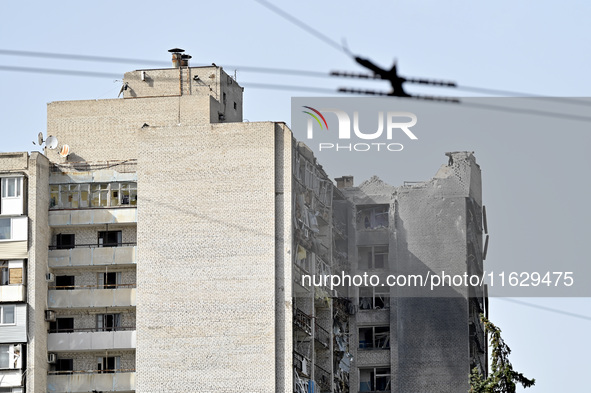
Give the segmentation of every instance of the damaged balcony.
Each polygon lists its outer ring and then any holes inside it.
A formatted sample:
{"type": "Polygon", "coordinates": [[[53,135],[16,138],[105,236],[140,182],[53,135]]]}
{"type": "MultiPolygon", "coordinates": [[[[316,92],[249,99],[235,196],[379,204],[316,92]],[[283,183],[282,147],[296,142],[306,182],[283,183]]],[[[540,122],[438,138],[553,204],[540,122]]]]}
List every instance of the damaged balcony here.
{"type": "Polygon", "coordinates": [[[92,370],[90,371],[54,371],[48,373],[47,382],[47,391],[52,393],[57,392],[76,393],[97,391],[104,392],[129,392],[135,390],[135,370],[92,370]]]}
{"type": "Polygon", "coordinates": [[[136,332],[135,327],[107,327],[103,328],[93,328],[69,329],[65,332],[48,333],[47,346],[49,352],[54,352],[65,351],[70,352],[83,351],[106,350],[127,350],[136,348],[136,332]]]}
{"type": "Polygon", "coordinates": [[[311,363],[310,359],[308,358],[296,351],[293,352],[294,357],[293,360],[295,369],[297,370],[299,374],[306,377],[310,377],[310,370],[309,370],[311,363]]]}
{"type": "Polygon", "coordinates": [[[304,332],[308,335],[312,336],[312,317],[308,315],[299,309],[295,309],[294,321],[294,325],[304,332]]]}
{"type": "Polygon", "coordinates": [[[50,249],[48,257],[49,267],[53,268],[62,267],[82,266],[127,265],[136,265],[136,243],[118,243],[116,247],[103,247],[96,244],[76,245],[75,248],[65,249],[50,249]]]}
{"type": "Polygon", "coordinates": [[[331,376],[330,372],[319,366],[320,365],[315,364],[315,368],[314,369],[315,373],[314,378],[316,382],[320,387],[320,391],[324,392],[328,391],[332,391],[332,385],[331,376]]]}
{"type": "Polygon", "coordinates": [[[48,307],[53,309],[66,308],[118,307],[136,307],[136,291],[135,284],[114,284],[112,285],[101,285],[74,286],[62,287],[50,286],[48,294],[48,307]]]}
{"type": "Polygon", "coordinates": [[[321,344],[324,348],[328,349],[330,344],[330,334],[327,330],[322,327],[317,323],[315,325],[315,333],[314,337],[317,342],[321,344]]]}

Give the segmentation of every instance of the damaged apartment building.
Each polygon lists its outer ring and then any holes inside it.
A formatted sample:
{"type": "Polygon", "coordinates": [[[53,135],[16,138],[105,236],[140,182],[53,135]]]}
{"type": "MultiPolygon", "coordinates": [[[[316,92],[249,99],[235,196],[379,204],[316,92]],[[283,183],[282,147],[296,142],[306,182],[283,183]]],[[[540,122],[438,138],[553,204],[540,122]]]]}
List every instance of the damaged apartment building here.
{"type": "Polygon", "coordinates": [[[486,346],[478,314],[486,310],[486,295],[476,288],[441,297],[414,297],[397,289],[306,286],[301,275],[388,270],[399,273],[415,269],[481,272],[483,231],[479,168],[470,152],[453,153],[431,181],[394,188],[374,177],[356,187],[351,176],[332,181],[307,146],[295,140],[285,123],[242,121],[242,87],[219,66],[188,67],[189,56],[175,48],[172,68],[136,70],[125,74],[121,99],[49,102],[45,153],[0,153],[0,392],[299,392],[467,392],[470,368],[486,369],[486,346]]]}

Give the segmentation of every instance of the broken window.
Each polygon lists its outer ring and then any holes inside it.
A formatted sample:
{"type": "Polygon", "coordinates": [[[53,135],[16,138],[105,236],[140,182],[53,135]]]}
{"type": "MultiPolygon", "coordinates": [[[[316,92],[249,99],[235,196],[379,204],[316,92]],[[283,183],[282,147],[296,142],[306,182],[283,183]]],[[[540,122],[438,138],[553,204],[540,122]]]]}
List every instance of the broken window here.
{"type": "Polygon", "coordinates": [[[98,247],[117,247],[122,245],[122,230],[116,231],[98,231],[98,247]]]}
{"type": "Polygon", "coordinates": [[[59,275],[61,276],[56,276],[55,283],[55,289],[58,290],[68,290],[75,289],[75,276],[71,275],[59,275]]]}
{"type": "Polygon", "coordinates": [[[96,317],[96,326],[99,331],[116,331],[120,326],[121,314],[98,314],[96,317]]]}
{"type": "Polygon", "coordinates": [[[120,370],[120,356],[112,356],[110,357],[97,357],[97,370],[101,373],[114,373],[120,370]]]}
{"type": "Polygon", "coordinates": [[[389,205],[372,205],[368,206],[357,206],[357,229],[369,229],[388,228],[388,217],[389,205]]]}
{"type": "Polygon", "coordinates": [[[75,234],[58,234],[56,237],[56,249],[70,249],[75,247],[75,234]]]}
{"type": "Polygon", "coordinates": [[[56,318],[56,321],[50,322],[49,333],[72,333],[74,330],[74,319],[70,317],[68,318],[56,318]]]}
{"type": "Polygon", "coordinates": [[[98,184],[91,184],[91,207],[108,207],[108,199],[109,193],[108,188],[109,184],[96,183],[98,184]]]}
{"type": "Polygon", "coordinates": [[[136,183],[122,183],[120,186],[120,205],[126,205],[137,206],[137,187],[136,183]]]}
{"type": "Polygon", "coordinates": [[[367,288],[360,288],[359,295],[359,308],[363,310],[374,309],[380,309],[389,308],[390,304],[389,291],[389,287],[369,287],[367,288]]]}
{"type": "Polygon", "coordinates": [[[121,282],[121,272],[108,272],[104,273],[98,273],[98,289],[105,289],[116,288],[121,282]]]}
{"type": "Polygon", "coordinates": [[[364,269],[368,270],[377,269],[385,269],[388,265],[388,245],[380,245],[378,246],[364,246],[358,248],[358,267],[360,270],[364,269]]]}
{"type": "Polygon", "coordinates": [[[360,383],[359,392],[386,392],[391,390],[391,382],[390,367],[375,367],[373,368],[367,368],[359,369],[359,379],[360,383]]]}
{"type": "Polygon", "coordinates": [[[297,249],[298,251],[296,255],[296,265],[306,273],[312,273],[313,262],[316,258],[314,253],[306,250],[306,249],[298,244],[297,249]]]}
{"type": "Polygon", "coordinates": [[[371,327],[359,327],[359,349],[390,349],[390,337],[389,326],[373,326],[371,327]]]}
{"type": "Polygon", "coordinates": [[[133,206],[137,205],[137,184],[134,182],[127,182],[123,183],[102,183],[80,184],[72,184],[50,185],[50,208],[89,208],[87,207],[99,208],[123,206],[133,206]]]}

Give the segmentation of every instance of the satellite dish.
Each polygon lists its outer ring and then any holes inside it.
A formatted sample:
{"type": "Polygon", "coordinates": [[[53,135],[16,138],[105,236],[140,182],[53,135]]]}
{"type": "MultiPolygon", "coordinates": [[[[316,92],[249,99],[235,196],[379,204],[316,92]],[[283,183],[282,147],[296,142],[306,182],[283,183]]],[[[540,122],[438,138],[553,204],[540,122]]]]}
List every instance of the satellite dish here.
{"type": "Polygon", "coordinates": [[[41,132],[39,132],[38,137],[38,144],[41,146],[44,142],[43,133],[41,132]]]}
{"type": "Polygon", "coordinates": [[[66,144],[61,147],[59,154],[61,157],[65,158],[69,155],[70,151],[69,145],[66,144]]]}
{"type": "Polygon", "coordinates": [[[49,136],[45,142],[46,142],[46,147],[52,150],[56,149],[58,145],[58,140],[57,138],[53,136],[49,136]]]}

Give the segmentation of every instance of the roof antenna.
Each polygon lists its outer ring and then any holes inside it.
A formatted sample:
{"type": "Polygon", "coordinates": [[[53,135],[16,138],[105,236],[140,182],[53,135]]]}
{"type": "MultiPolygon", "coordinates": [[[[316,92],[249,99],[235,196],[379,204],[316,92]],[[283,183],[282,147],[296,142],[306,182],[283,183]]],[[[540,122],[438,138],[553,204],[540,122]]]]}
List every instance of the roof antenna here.
{"type": "Polygon", "coordinates": [[[124,82],[117,97],[119,98],[122,93],[127,90],[128,90],[129,86],[128,87],[128,82],[124,82]]]}

